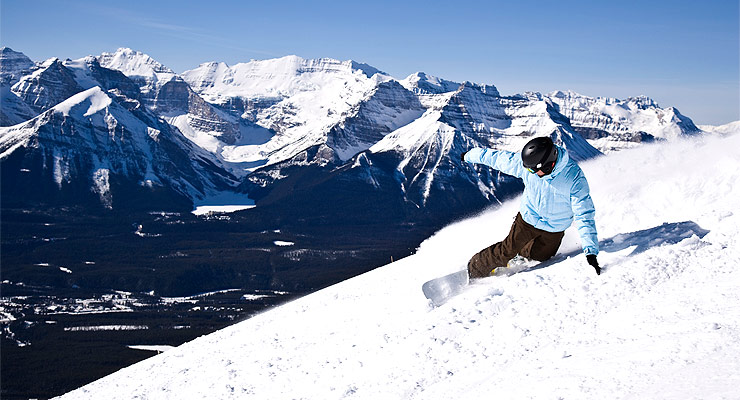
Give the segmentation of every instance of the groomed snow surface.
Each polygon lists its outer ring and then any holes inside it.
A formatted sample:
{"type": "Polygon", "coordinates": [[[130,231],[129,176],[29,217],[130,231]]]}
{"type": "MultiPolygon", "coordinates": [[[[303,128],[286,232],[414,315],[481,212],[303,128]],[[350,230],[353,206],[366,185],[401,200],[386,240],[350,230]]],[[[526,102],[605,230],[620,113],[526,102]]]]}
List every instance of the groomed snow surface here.
{"type": "Polygon", "coordinates": [[[451,399],[740,399],[740,213],[737,209],[740,189],[740,133],[726,136],[713,136],[622,151],[581,164],[592,188],[602,249],[599,259],[605,271],[599,277],[585,261],[576,232],[569,230],[555,262],[507,277],[493,277],[474,281],[466,291],[437,308],[431,308],[420,290],[425,281],[461,269],[475,252],[504,237],[518,208],[518,200],[441,230],[421,245],[417,254],[333,286],[158,355],[62,396],[69,399],[451,399]]]}

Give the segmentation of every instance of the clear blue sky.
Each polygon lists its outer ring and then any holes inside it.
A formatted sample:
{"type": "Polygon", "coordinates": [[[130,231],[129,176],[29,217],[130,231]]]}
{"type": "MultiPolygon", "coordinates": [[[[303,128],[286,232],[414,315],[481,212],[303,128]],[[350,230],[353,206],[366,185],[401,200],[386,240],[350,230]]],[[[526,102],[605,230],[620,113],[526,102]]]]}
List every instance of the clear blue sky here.
{"type": "Polygon", "coordinates": [[[450,80],[495,84],[503,95],[532,91],[572,90],[586,95],[623,98],[642,94],[653,98],[663,107],[674,106],[699,124],[721,124],[740,119],[740,13],[738,0],[538,1],[523,0],[455,1],[383,1],[290,1],[268,0],[253,1],[89,0],[0,0],[0,43],[39,61],[52,57],[75,59],[127,47],[146,53],[179,73],[209,61],[223,61],[229,64],[294,54],[306,58],[326,57],[367,63],[400,79],[418,71],[450,80]]]}

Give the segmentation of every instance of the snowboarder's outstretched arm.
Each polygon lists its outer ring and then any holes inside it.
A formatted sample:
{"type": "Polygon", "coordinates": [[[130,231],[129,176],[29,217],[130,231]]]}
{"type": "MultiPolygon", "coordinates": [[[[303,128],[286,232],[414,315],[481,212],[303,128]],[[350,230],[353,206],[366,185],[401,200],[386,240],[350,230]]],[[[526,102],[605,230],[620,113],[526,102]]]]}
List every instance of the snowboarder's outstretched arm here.
{"type": "Polygon", "coordinates": [[[522,163],[521,154],[507,151],[482,148],[474,148],[462,155],[462,160],[470,163],[483,164],[512,176],[523,178],[525,171],[522,163]]]}

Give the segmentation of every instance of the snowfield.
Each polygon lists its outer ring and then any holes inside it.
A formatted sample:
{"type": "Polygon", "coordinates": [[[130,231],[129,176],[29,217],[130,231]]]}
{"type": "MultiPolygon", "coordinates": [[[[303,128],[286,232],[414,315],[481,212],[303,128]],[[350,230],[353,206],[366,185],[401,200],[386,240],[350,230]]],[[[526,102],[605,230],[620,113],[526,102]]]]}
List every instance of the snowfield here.
{"type": "Polygon", "coordinates": [[[443,229],[421,245],[416,254],[269,311],[146,360],[60,397],[64,399],[476,399],[740,399],[740,214],[737,210],[740,188],[740,132],[639,147],[581,163],[590,184],[597,212],[603,272],[599,277],[585,261],[576,232],[571,227],[555,260],[508,277],[493,277],[474,281],[468,289],[438,308],[431,308],[420,289],[425,281],[463,268],[471,255],[505,236],[518,209],[518,199],[443,229]]]}

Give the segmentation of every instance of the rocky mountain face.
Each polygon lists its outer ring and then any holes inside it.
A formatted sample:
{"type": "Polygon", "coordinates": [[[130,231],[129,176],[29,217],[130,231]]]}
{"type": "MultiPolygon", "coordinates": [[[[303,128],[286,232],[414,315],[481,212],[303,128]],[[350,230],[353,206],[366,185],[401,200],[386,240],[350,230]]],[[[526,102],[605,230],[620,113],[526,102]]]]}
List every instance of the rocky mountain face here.
{"type": "Polygon", "coordinates": [[[9,126],[21,123],[34,117],[37,114],[30,107],[17,96],[11,92],[11,87],[19,81],[24,75],[28,75],[35,68],[36,64],[22,53],[16,52],[9,48],[5,47],[0,48],[0,126],[9,126]]]}
{"type": "Polygon", "coordinates": [[[533,136],[550,136],[578,161],[645,141],[669,139],[700,131],[674,108],[663,109],[648,98],[613,99],[591,98],[571,92],[501,96],[495,86],[453,82],[418,72],[400,81],[368,65],[327,59],[308,60],[294,56],[239,64],[207,63],[179,75],[145,54],[126,49],[78,60],[48,60],[37,65],[15,51],[4,48],[0,60],[3,86],[3,126],[0,130],[0,150],[3,167],[3,195],[25,196],[21,182],[49,182],[40,198],[72,186],[105,207],[117,207],[116,197],[125,197],[123,189],[113,190],[116,181],[141,198],[140,206],[146,207],[146,190],[157,188],[186,203],[206,199],[224,191],[238,193],[256,201],[257,209],[272,210],[283,216],[312,214],[319,219],[345,218],[378,220],[378,216],[412,221],[418,218],[445,219],[484,207],[520,190],[519,181],[493,170],[461,164],[459,154],[472,147],[483,146],[517,151],[533,136]]]}
{"type": "Polygon", "coordinates": [[[65,68],[61,61],[57,59],[50,59],[41,64],[38,69],[32,73],[21,78],[19,82],[11,87],[11,91],[18,96],[21,100],[32,108],[35,112],[40,113],[57,104],[84,90],[76,81],[74,75],[69,69],[65,68]]]}
{"type": "Polygon", "coordinates": [[[14,51],[8,47],[0,48],[0,85],[7,86],[11,86],[20,80],[21,77],[30,73],[35,66],[34,62],[22,53],[14,51]]]}
{"type": "Polygon", "coordinates": [[[38,114],[28,121],[0,129],[0,157],[2,164],[3,205],[40,204],[62,205],[79,204],[114,208],[148,210],[160,208],[190,209],[193,200],[232,188],[235,184],[234,178],[215,162],[213,156],[197,146],[141,104],[141,94],[137,86],[121,72],[101,67],[96,58],[90,57],[81,60],[62,62],[56,59],[47,60],[12,86],[10,93],[38,114]]]}
{"type": "Polygon", "coordinates": [[[177,129],[191,141],[210,153],[231,173],[241,176],[245,175],[239,164],[230,163],[220,150],[224,146],[231,146],[241,142],[250,142],[249,138],[244,138],[254,132],[264,135],[266,130],[233,113],[221,111],[213,105],[207,102],[191,88],[190,84],[171,70],[145,54],[128,49],[120,49],[114,53],[104,53],[97,58],[103,66],[123,73],[138,85],[144,105],[177,129]]]}
{"type": "Polygon", "coordinates": [[[323,153],[324,161],[345,160],[371,145],[386,133],[421,113],[422,109],[413,96],[390,87],[401,88],[396,82],[384,83],[391,79],[371,67],[352,62],[341,62],[329,59],[306,60],[293,56],[278,59],[238,64],[232,67],[223,64],[209,63],[182,74],[184,78],[204,99],[225,111],[255,125],[246,129],[240,143],[226,144],[221,151],[225,160],[250,165],[243,173],[253,172],[254,167],[280,163],[315,145],[325,144],[332,154],[323,153]],[[369,118],[367,129],[357,126],[358,120],[369,118]]]}

